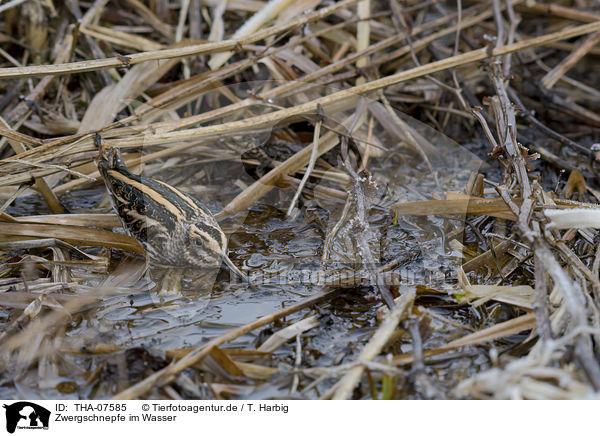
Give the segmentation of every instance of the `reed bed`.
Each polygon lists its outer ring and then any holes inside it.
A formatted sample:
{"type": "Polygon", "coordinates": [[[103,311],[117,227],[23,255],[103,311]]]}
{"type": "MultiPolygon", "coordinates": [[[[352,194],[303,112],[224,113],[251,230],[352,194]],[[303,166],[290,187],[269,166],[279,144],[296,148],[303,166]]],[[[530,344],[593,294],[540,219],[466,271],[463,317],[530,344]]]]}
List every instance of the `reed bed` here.
{"type": "Polygon", "coordinates": [[[315,399],[569,399],[598,398],[600,383],[600,195],[598,172],[600,153],[599,75],[600,7],[593,1],[542,2],[511,0],[440,2],[404,0],[138,1],[49,1],[6,2],[0,6],[0,353],[1,397],[120,399],[306,398],[315,399]],[[124,233],[110,205],[97,167],[99,136],[107,147],[119,147],[129,168],[179,187],[206,202],[230,237],[231,258],[254,279],[253,288],[222,273],[161,269],[150,262],[138,241],[124,233]],[[317,278],[297,279],[306,270],[317,278]]]}

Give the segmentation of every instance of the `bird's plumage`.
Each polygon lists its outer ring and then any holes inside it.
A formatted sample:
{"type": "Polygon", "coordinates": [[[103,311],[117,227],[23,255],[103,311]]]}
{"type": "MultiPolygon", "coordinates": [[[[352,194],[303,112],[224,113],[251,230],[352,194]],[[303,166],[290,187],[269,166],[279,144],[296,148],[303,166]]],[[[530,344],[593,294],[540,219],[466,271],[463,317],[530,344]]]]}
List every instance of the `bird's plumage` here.
{"type": "Polygon", "coordinates": [[[118,148],[110,148],[100,159],[98,163],[99,170],[111,195],[113,206],[125,229],[142,244],[154,262],[162,265],[185,266],[218,266],[224,261],[236,273],[246,278],[227,257],[227,239],[209,210],[195,198],[163,182],[131,173],[121,158],[118,148]]]}

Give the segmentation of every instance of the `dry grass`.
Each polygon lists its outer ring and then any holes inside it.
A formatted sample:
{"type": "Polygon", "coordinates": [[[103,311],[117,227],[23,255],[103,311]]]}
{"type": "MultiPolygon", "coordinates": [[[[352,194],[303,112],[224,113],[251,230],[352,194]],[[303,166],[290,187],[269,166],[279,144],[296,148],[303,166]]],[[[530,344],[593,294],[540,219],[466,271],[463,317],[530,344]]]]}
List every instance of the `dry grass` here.
{"type": "MultiPolygon", "coordinates": [[[[164,0],[85,3],[72,0],[61,3],[12,1],[0,6],[0,251],[4,262],[0,267],[0,366],[9,381],[4,396],[17,396],[24,383],[34,395],[98,398],[242,398],[276,386],[279,393],[301,398],[595,398],[600,390],[600,190],[598,183],[599,136],[598,42],[600,38],[600,11],[593,1],[579,1],[577,7],[518,1],[469,1],[458,9],[444,2],[349,0],[324,4],[315,0],[259,2],[184,2],[184,9],[169,9],[164,0]],[[250,247],[240,259],[248,269],[257,258],[275,262],[276,268],[257,267],[254,303],[279,292],[283,309],[263,313],[202,341],[192,335],[192,345],[141,346],[137,337],[118,336],[116,325],[135,324],[127,313],[106,330],[105,320],[136,306],[137,323],[156,314],[248,295],[244,285],[201,279],[190,286],[183,271],[160,272],[150,266],[138,241],[119,232],[119,222],[108,206],[95,163],[98,153],[93,139],[99,132],[107,145],[121,148],[129,168],[183,187],[211,205],[224,227],[237,227],[238,246],[250,247]],[[320,238],[316,249],[307,239],[301,251],[319,265],[320,281],[298,288],[290,281],[268,282],[289,264],[306,261],[290,251],[276,252],[277,247],[312,225],[320,238]],[[403,267],[417,267],[412,252],[420,251],[424,270],[452,266],[441,281],[406,280],[403,267]],[[339,358],[312,344],[325,336],[330,323],[339,328],[345,351],[339,358]],[[451,370],[443,383],[437,364],[471,362],[484,355],[492,367],[468,373],[451,370]],[[413,234],[414,248],[396,248],[375,239],[409,229],[413,234]],[[273,223],[268,208],[288,210],[266,242],[261,231],[273,223]],[[358,322],[352,314],[365,294],[369,304],[358,322]],[[368,330],[357,343],[348,322],[368,330]],[[246,154],[265,141],[263,154],[246,154]],[[268,153],[283,143],[287,153],[268,153]],[[262,336],[256,345],[248,339],[260,332],[262,336]],[[249,180],[242,166],[257,173],[249,180]],[[84,320],[95,328],[81,329],[84,320]]],[[[186,319],[173,328],[203,327],[198,319],[186,319]]]]}

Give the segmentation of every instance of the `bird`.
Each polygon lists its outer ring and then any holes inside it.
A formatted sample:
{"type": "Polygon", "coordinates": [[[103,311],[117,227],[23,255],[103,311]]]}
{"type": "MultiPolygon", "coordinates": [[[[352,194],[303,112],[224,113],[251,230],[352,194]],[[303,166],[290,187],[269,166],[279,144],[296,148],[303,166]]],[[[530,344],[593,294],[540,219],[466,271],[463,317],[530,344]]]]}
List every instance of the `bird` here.
{"type": "Polygon", "coordinates": [[[214,268],[220,267],[224,263],[245,282],[250,282],[248,276],[240,271],[227,255],[227,238],[209,209],[194,197],[164,182],[131,173],[122,159],[118,147],[111,147],[107,150],[101,150],[98,162],[98,169],[109,193],[112,205],[122,224],[128,234],[138,240],[145,249],[153,263],[163,266],[214,268]]]}

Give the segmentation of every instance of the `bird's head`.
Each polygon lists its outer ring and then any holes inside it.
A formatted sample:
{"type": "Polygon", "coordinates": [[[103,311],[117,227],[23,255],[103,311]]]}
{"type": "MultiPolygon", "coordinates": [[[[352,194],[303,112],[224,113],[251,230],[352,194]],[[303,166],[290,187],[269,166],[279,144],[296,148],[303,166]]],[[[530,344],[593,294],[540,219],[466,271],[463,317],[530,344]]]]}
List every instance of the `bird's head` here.
{"type": "Polygon", "coordinates": [[[206,223],[201,222],[192,224],[188,227],[187,236],[188,245],[187,250],[186,257],[189,263],[195,265],[204,265],[211,264],[220,265],[221,261],[227,250],[227,240],[221,229],[206,223]]]}

